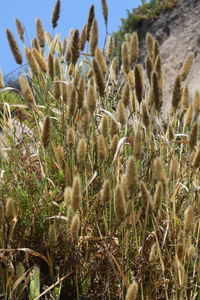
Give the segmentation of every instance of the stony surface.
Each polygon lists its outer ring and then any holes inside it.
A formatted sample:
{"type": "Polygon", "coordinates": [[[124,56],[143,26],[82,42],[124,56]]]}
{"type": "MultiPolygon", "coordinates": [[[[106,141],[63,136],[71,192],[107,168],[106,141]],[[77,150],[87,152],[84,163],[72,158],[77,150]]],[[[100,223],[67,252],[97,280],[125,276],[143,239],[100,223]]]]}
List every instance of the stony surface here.
{"type": "Polygon", "coordinates": [[[192,68],[187,80],[189,87],[191,98],[191,102],[196,89],[200,92],[200,0],[179,0],[176,5],[172,10],[168,10],[160,14],[159,18],[152,20],[144,20],[140,26],[139,33],[142,38],[141,41],[142,53],[146,52],[144,47],[145,36],[147,32],[151,32],[160,43],[160,51],[162,59],[165,76],[164,101],[163,110],[165,115],[170,105],[171,99],[171,92],[175,78],[189,53],[194,53],[195,57],[192,68]]]}

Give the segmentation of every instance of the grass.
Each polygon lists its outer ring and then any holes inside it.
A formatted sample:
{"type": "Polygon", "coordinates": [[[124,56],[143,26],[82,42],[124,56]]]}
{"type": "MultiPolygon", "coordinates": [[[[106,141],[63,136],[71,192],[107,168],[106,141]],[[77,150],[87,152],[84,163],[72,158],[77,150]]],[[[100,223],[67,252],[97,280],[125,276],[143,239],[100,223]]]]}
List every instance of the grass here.
{"type": "MultiPolygon", "coordinates": [[[[19,75],[20,91],[17,97],[12,94],[12,99],[8,103],[7,92],[2,87],[0,96],[2,112],[1,125],[3,133],[0,161],[1,168],[0,235],[0,293],[2,299],[168,299],[198,299],[200,282],[199,273],[199,236],[200,232],[199,211],[200,156],[199,129],[200,96],[197,92],[190,105],[185,81],[192,65],[191,57],[187,60],[175,81],[172,99],[162,99],[163,73],[158,44],[151,35],[147,35],[148,58],[145,65],[137,65],[138,42],[136,33],[128,35],[122,47],[122,65],[117,65],[117,59],[113,54],[112,42],[105,51],[97,50],[96,33],[94,28],[89,37],[94,53],[93,58],[87,50],[87,35],[81,34],[81,40],[86,42],[82,52],[79,47],[80,36],[78,31],[72,31],[69,39],[60,40],[59,36],[45,33],[45,45],[40,46],[37,37],[26,52],[30,72],[19,75]],[[12,123],[25,125],[23,138],[17,139],[12,123]],[[166,121],[162,116],[162,105],[164,100],[172,102],[166,121]],[[13,104],[18,113],[12,111],[13,104]]],[[[59,19],[54,17],[53,28],[59,19]]],[[[40,25],[40,39],[43,34],[40,25]]]]}

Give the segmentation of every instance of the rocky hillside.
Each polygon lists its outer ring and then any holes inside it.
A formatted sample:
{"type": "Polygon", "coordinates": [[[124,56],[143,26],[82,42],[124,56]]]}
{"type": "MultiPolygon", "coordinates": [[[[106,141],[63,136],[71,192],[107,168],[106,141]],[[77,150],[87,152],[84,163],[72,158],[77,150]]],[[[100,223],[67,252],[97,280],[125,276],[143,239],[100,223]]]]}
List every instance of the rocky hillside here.
{"type": "Polygon", "coordinates": [[[158,18],[151,20],[143,20],[139,29],[139,33],[142,38],[141,42],[142,54],[145,52],[145,37],[147,32],[151,32],[160,43],[160,50],[163,63],[163,67],[165,72],[164,109],[165,113],[170,104],[171,92],[174,80],[188,54],[194,53],[195,57],[193,65],[187,80],[189,87],[191,98],[194,96],[195,90],[200,91],[200,37],[199,33],[200,25],[200,0],[179,0],[176,5],[172,10],[167,10],[161,13],[158,18]]]}

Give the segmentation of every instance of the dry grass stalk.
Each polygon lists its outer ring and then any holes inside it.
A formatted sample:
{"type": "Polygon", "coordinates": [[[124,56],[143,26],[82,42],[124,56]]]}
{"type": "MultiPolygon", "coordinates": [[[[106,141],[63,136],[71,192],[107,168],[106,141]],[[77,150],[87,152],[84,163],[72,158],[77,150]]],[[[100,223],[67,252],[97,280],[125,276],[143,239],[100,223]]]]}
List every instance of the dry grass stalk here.
{"type": "Polygon", "coordinates": [[[133,156],[129,156],[127,164],[126,174],[127,176],[127,187],[128,197],[131,199],[136,191],[137,187],[137,175],[136,162],[134,157],[133,156]]]}
{"type": "Polygon", "coordinates": [[[116,188],[115,189],[115,210],[117,218],[121,221],[123,221],[125,219],[126,215],[126,205],[125,196],[124,196],[122,188],[120,184],[117,184],[116,188]]]}
{"type": "MultiPolygon", "coordinates": [[[[3,202],[1,200],[0,205],[0,238],[1,240],[1,232],[3,228],[5,221],[5,214],[3,202]]],[[[1,241],[0,240],[0,245],[1,245],[1,241]]]]}
{"type": "Polygon", "coordinates": [[[93,57],[95,54],[95,50],[98,44],[98,28],[96,19],[94,17],[92,24],[90,32],[90,41],[89,39],[90,45],[90,52],[93,57]]]}
{"type": "Polygon", "coordinates": [[[52,14],[52,18],[51,23],[52,21],[52,27],[55,28],[57,27],[57,23],[60,16],[61,3],[60,0],[57,0],[57,1],[52,14]]]}
{"type": "Polygon", "coordinates": [[[74,179],[73,181],[72,194],[72,202],[71,204],[74,211],[78,210],[80,208],[82,201],[81,184],[80,178],[78,174],[74,179]]]}
{"type": "Polygon", "coordinates": [[[41,135],[41,141],[44,148],[47,148],[48,144],[49,146],[50,138],[50,117],[48,116],[46,116],[43,123],[41,135]]]}
{"type": "Polygon", "coordinates": [[[24,27],[21,22],[17,17],[15,20],[17,31],[21,41],[24,42],[24,27]]]}
{"type": "Polygon", "coordinates": [[[95,58],[93,58],[92,65],[93,65],[93,69],[95,78],[96,85],[98,89],[99,95],[102,97],[104,97],[105,91],[105,83],[102,72],[101,73],[101,69],[98,63],[95,58]]]}
{"type": "Polygon", "coordinates": [[[87,38],[88,42],[90,38],[90,32],[91,28],[95,15],[95,10],[94,5],[91,5],[89,11],[87,25],[87,38]]]}
{"type": "Polygon", "coordinates": [[[106,28],[107,28],[108,22],[108,10],[107,1],[105,0],[101,0],[102,8],[103,15],[106,28]]]}
{"type": "Polygon", "coordinates": [[[17,64],[21,65],[23,61],[22,58],[22,56],[19,49],[18,45],[12,33],[8,28],[6,31],[7,37],[11,51],[14,57],[17,64]]]}
{"type": "Polygon", "coordinates": [[[73,239],[76,239],[74,240],[78,239],[79,232],[80,228],[80,218],[78,214],[75,214],[73,218],[72,219],[70,227],[70,231],[72,235],[73,239]]]}
{"type": "Polygon", "coordinates": [[[43,28],[41,20],[38,18],[36,20],[36,25],[37,35],[40,47],[43,48],[45,45],[45,37],[43,28]]]}
{"type": "Polygon", "coordinates": [[[133,282],[129,287],[126,294],[126,300],[133,300],[137,299],[138,289],[138,285],[136,281],[133,281],[133,282]]]}
{"type": "Polygon", "coordinates": [[[170,142],[171,141],[174,139],[174,135],[173,126],[171,122],[169,123],[168,124],[166,134],[166,136],[170,142]]]}

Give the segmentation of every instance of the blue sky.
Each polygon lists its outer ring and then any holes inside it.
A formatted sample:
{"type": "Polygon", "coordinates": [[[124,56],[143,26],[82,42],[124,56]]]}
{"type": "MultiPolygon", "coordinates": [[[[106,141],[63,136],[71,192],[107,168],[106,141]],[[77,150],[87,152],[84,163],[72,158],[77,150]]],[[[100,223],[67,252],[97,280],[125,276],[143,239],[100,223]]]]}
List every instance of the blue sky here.
{"type": "MultiPolygon", "coordinates": [[[[56,1],[54,0],[6,0],[1,2],[0,17],[0,66],[4,76],[18,67],[12,55],[7,42],[5,30],[8,28],[13,32],[17,40],[21,50],[23,50],[23,45],[18,38],[15,25],[15,18],[19,18],[25,26],[29,40],[36,36],[35,27],[35,21],[38,16],[42,21],[45,31],[52,33],[51,20],[52,11],[56,1]]],[[[95,6],[96,17],[98,22],[99,30],[100,44],[102,44],[105,37],[105,28],[102,15],[101,0],[61,0],[61,15],[55,32],[67,37],[70,29],[75,28],[79,30],[82,28],[87,21],[88,12],[90,5],[94,4],[95,6]]],[[[127,15],[126,9],[131,10],[141,4],[141,0],[107,0],[109,10],[108,25],[108,29],[111,34],[114,31],[118,30],[119,26],[121,23],[120,18],[125,18],[127,15]]]]}

